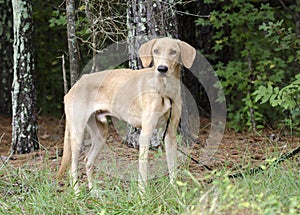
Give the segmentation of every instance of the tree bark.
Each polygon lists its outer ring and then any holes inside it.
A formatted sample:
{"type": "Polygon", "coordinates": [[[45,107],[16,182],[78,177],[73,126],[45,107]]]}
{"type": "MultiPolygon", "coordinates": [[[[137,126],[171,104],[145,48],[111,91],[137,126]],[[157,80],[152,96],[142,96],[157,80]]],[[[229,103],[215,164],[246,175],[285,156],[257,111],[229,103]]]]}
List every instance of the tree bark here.
{"type": "Polygon", "coordinates": [[[7,115],[11,115],[11,86],[13,75],[13,38],[12,9],[11,0],[4,0],[0,2],[0,47],[0,78],[1,76],[0,85],[0,113],[7,115]]]}
{"type": "MultiPolygon", "coordinates": [[[[148,40],[154,37],[162,37],[167,36],[177,38],[178,34],[175,6],[172,0],[165,1],[155,0],[145,1],[147,0],[134,0],[128,1],[127,22],[128,31],[129,53],[129,66],[133,69],[141,69],[142,65],[138,56],[138,51],[141,45],[148,40]]],[[[138,142],[140,131],[141,130],[128,125],[128,128],[125,142],[126,142],[131,146],[138,146],[138,142]]],[[[157,129],[152,136],[151,141],[151,145],[156,147],[160,145],[161,139],[157,129]]]]}
{"type": "Polygon", "coordinates": [[[129,66],[133,69],[138,69],[142,68],[141,62],[138,57],[138,51],[140,46],[145,42],[150,39],[154,37],[163,37],[168,36],[174,38],[178,38],[178,34],[176,14],[174,3],[170,0],[166,1],[152,0],[148,1],[144,0],[134,0],[128,1],[127,22],[128,31],[129,51],[129,66]]]}
{"type": "Polygon", "coordinates": [[[30,0],[13,0],[12,3],[13,8],[14,34],[14,56],[12,96],[12,151],[15,153],[22,154],[31,152],[39,148],[37,133],[37,126],[36,107],[35,109],[36,101],[35,87],[33,78],[34,66],[34,58],[32,44],[33,25],[32,18],[32,6],[30,0]]]}
{"type": "Polygon", "coordinates": [[[67,33],[68,45],[69,55],[70,71],[70,75],[71,87],[75,84],[79,77],[79,54],[77,42],[76,33],[76,27],[75,8],[75,4],[74,0],[66,0],[66,5],[67,25],[67,33]]]}
{"type": "Polygon", "coordinates": [[[94,23],[95,20],[94,19],[91,9],[91,5],[90,0],[85,0],[85,13],[89,23],[91,32],[91,36],[92,44],[91,44],[93,55],[93,64],[91,69],[91,73],[93,73],[98,71],[97,64],[97,60],[96,56],[97,52],[96,53],[97,48],[96,39],[96,27],[94,23]]]}

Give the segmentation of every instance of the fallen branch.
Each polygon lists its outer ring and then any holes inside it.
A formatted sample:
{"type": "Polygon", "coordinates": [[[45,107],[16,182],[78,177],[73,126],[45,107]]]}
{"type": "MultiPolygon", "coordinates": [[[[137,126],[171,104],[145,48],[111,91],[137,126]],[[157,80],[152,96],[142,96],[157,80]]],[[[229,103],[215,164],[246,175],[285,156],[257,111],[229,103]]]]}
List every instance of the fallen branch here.
{"type": "Polygon", "coordinates": [[[183,151],[181,149],[177,149],[178,151],[191,160],[197,164],[204,167],[206,169],[210,171],[213,171],[213,169],[212,169],[208,166],[201,162],[197,160],[191,156],[187,154],[183,151]]]}
{"type": "Polygon", "coordinates": [[[281,163],[294,156],[300,152],[300,146],[295,149],[282,155],[278,158],[273,161],[266,164],[264,169],[262,166],[260,166],[252,168],[249,170],[245,170],[242,172],[235,173],[227,176],[229,178],[237,178],[242,177],[246,175],[253,175],[263,171],[273,166],[275,166],[281,163]]]}

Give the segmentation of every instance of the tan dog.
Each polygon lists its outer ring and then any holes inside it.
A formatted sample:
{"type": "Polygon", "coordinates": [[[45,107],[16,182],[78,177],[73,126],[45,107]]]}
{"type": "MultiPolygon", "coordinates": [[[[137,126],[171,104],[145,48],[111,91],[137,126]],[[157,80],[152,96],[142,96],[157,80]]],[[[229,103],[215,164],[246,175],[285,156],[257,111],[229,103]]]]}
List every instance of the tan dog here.
{"type": "Polygon", "coordinates": [[[147,171],[148,153],[151,136],[155,128],[160,127],[166,129],[165,142],[166,155],[170,179],[172,184],[174,182],[176,165],[177,146],[176,139],[176,132],[181,115],[180,76],[181,67],[180,62],[187,68],[191,67],[195,58],[196,53],[195,49],[188,44],[179,40],[167,38],[162,38],[149,41],[142,45],[139,51],[141,60],[144,67],[149,67],[152,61],[153,67],[139,70],[122,69],[106,71],[84,75],[79,80],[64,97],[66,119],[66,123],[64,145],[64,151],[61,166],[58,174],[59,178],[65,171],[71,161],[70,175],[76,193],[80,192],[77,181],[78,176],[77,172],[79,155],[84,136],[85,129],[89,132],[92,140],[92,145],[86,158],[86,169],[90,189],[94,188],[92,179],[93,165],[95,160],[105,142],[108,131],[106,116],[110,115],[125,121],[133,126],[142,128],[139,140],[139,187],[141,192],[145,192],[145,187],[147,183],[147,171]]]}

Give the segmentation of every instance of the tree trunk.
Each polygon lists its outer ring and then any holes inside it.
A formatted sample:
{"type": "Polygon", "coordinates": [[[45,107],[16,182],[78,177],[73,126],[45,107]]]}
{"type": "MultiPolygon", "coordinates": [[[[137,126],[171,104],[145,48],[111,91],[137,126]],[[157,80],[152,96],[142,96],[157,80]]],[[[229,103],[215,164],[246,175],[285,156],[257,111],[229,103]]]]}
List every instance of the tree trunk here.
{"type": "Polygon", "coordinates": [[[13,45],[12,40],[13,42],[12,9],[11,0],[4,0],[0,2],[0,15],[1,13],[0,21],[0,60],[1,58],[0,67],[0,78],[1,76],[0,85],[0,113],[8,115],[11,115],[11,86],[13,74],[13,45]]]}
{"type": "Polygon", "coordinates": [[[91,44],[93,55],[93,60],[92,64],[91,73],[93,73],[99,71],[97,67],[97,60],[96,53],[97,55],[96,49],[97,51],[96,36],[96,27],[94,23],[95,21],[93,14],[91,10],[91,5],[90,0],[85,0],[85,13],[89,23],[91,32],[91,36],[92,44],[91,44]]]}
{"type": "Polygon", "coordinates": [[[70,71],[70,75],[71,87],[75,84],[79,77],[79,53],[77,44],[76,31],[76,27],[75,8],[75,4],[74,0],[67,0],[66,3],[67,24],[67,33],[68,45],[69,55],[70,71]]]}
{"type": "MultiPolygon", "coordinates": [[[[138,51],[140,46],[145,42],[153,37],[166,36],[177,38],[178,36],[177,23],[174,2],[171,0],[166,1],[154,0],[147,1],[145,0],[134,0],[128,1],[127,22],[128,31],[129,51],[129,66],[133,69],[141,69],[142,65],[138,56],[138,51]]],[[[125,141],[131,146],[138,146],[138,142],[140,131],[141,130],[128,125],[127,135],[125,141]]],[[[161,139],[157,129],[152,136],[151,141],[151,145],[157,147],[160,143],[161,139]]]]}
{"type": "Polygon", "coordinates": [[[37,133],[37,126],[36,107],[35,109],[36,101],[35,87],[33,79],[34,63],[34,58],[32,44],[33,25],[32,18],[32,6],[30,0],[13,0],[12,3],[13,7],[14,35],[14,57],[12,101],[12,151],[19,154],[28,153],[33,151],[39,148],[37,133]]]}

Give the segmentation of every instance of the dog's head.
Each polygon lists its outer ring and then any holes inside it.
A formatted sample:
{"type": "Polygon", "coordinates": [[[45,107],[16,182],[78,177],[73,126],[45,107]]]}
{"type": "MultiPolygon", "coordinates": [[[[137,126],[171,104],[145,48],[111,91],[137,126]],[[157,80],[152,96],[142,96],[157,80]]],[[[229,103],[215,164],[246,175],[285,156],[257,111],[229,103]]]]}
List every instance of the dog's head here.
{"type": "Polygon", "coordinates": [[[180,62],[187,68],[191,68],[194,61],[196,55],[196,51],[193,47],[186,43],[182,41],[176,39],[166,38],[159,39],[153,39],[145,43],[140,47],[139,51],[141,60],[144,68],[149,66],[153,60],[153,64],[156,73],[157,72],[162,76],[166,76],[167,74],[176,75],[171,73],[178,72],[176,68],[179,66],[180,62]]]}

